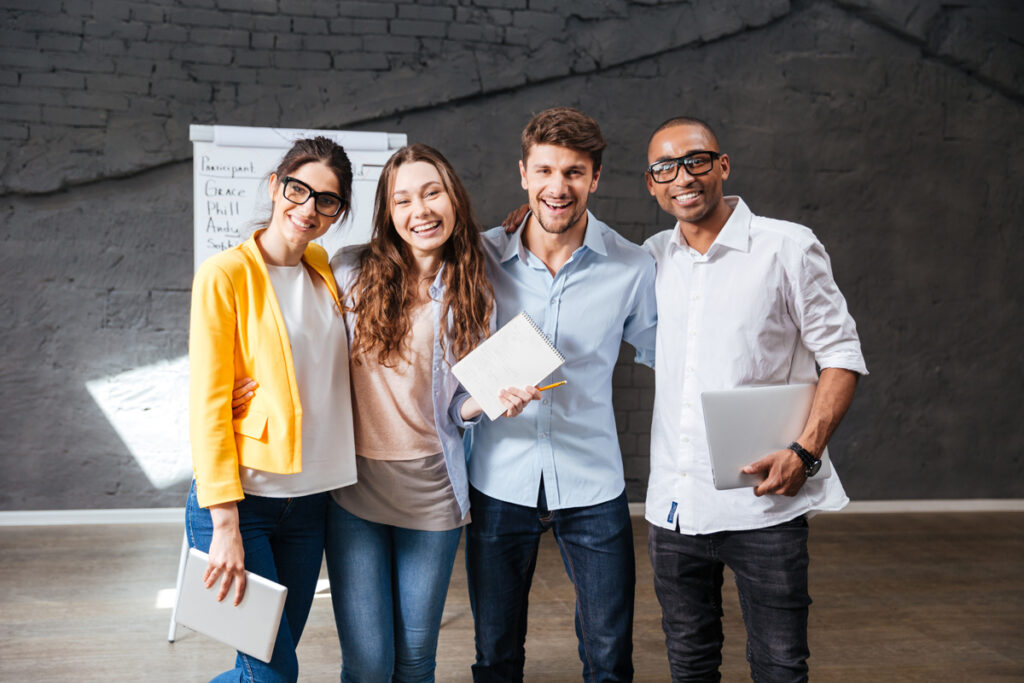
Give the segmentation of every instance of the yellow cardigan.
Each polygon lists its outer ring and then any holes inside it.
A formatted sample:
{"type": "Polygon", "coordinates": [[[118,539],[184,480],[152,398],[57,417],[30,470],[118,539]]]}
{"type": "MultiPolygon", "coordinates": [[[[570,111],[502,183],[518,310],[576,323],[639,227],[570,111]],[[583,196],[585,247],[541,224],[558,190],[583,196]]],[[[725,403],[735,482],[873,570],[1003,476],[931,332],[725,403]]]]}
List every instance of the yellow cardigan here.
{"type": "MultiPolygon", "coordinates": [[[[263,258],[255,240],[260,231],[243,243],[207,259],[196,271],[192,292],[189,345],[190,365],[190,435],[198,501],[202,507],[245,498],[240,483],[239,466],[283,474],[302,472],[302,413],[288,334],[263,258]],[[246,413],[239,419],[232,419],[231,394],[235,379],[247,376],[257,379],[260,385],[246,413]]],[[[303,256],[303,263],[325,281],[341,314],[336,285],[324,248],[310,243],[303,256]]]]}

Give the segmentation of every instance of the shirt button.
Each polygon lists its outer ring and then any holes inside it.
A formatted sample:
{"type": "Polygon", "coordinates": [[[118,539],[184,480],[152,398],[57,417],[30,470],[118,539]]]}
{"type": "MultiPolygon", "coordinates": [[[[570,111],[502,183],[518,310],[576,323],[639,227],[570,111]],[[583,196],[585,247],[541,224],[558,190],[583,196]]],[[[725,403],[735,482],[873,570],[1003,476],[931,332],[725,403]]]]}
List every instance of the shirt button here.
{"type": "Polygon", "coordinates": [[[540,437],[541,440],[546,440],[547,436],[546,434],[541,434],[540,437]]]}
{"type": "Polygon", "coordinates": [[[683,439],[684,443],[689,443],[690,439],[688,437],[684,437],[683,439]]]}
{"type": "Polygon", "coordinates": [[[545,398],[541,400],[542,405],[547,405],[548,403],[548,399],[545,398]]]}
{"type": "Polygon", "coordinates": [[[685,478],[687,475],[687,473],[685,472],[683,472],[679,475],[683,478],[685,478]]]}

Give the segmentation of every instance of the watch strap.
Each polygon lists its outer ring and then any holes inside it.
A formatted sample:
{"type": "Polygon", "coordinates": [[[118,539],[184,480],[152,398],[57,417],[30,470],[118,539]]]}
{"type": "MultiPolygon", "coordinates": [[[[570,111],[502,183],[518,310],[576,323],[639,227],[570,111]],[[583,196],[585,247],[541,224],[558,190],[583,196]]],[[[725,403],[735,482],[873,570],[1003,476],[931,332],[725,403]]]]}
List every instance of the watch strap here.
{"type": "Polygon", "coordinates": [[[794,441],[787,448],[796,453],[800,458],[804,464],[805,468],[805,474],[809,477],[814,475],[820,467],[820,460],[814,457],[811,453],[801,446],[798,442],[794,441]]]}

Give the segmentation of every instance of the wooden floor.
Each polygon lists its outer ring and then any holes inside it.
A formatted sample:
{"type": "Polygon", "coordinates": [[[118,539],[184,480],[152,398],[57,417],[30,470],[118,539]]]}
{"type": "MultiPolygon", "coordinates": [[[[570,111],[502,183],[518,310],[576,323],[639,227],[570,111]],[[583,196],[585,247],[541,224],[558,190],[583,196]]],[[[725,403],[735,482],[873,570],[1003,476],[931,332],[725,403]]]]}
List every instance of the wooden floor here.
{"type": "MultiPolygon", "coordinates": [[[[1024,513],[958,513],[954,514],[822,515],[811,521],[811,673],[817,681],[1024,681],[1024,513]]],[[[174,582],[182,527],[174,525],[98,526],[0,528],[0,681],[203,681],[230,665],[234,654],[197,633],[183,632],[173,645],[165,641],[170,609],[165,605],[174,582]]],[[[581,679],[572,624],[573,594],[550,534],[543,545],[531,598],[526,680],[552,682],[581,679]]],[[[635,522],[638,568],[634,661],[637,681],[667,681],[668,675],[660,618],[646,553],[646,524],[638,518],[635,522]]],[[[437,675],[439,681],[468,681],[473,652],[473,633],[461,552],[456,565],[441,631],[437,675]]],[[[302,681],[337,681],[340,659],[328,596],[319,595],[299,650],[302,681]]],[[[743,630],[733,584],[727,579],[724,680],[747,680],[743,630]]]]}

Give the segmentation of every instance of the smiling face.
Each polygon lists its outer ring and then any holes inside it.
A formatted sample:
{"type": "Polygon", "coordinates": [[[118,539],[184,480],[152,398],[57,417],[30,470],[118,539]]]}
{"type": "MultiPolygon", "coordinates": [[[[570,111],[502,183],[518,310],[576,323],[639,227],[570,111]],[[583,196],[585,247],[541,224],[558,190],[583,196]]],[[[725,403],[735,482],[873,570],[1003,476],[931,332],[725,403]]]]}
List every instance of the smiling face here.
{"type": "MultiPolygon", "coordinates": [[[[267,230],[263,237],[264,243],[276,252],[280,249],[293,254],[302,254],[309,242],[324,235],[337,218],[324,216],[316,212],[314,199],[310,197],[302,204],[295,204],[283,196],[283,180],[272,173],[269,185],[269,192],[273,207],[271,219],[267,230]]],[[[339,182],[334,172],[324,162],[308,162],[292,171],[289,176],[298,180],[318,192],[328,192],[339,194],[339,182]]]]}
{"type": "MultiPolygon", "coordinates": [[[[674,217],[681,223],[701,227],[720,228],[728,217],[729,211],[723,199],[722,183],[729,177],[729,157],[724,154],[713,162],[711,171],[695,177],[689,174],[684,165],[680,165],[678,175],[673,181],[665,183],[655,183],[649,173],[645,174],[647,188],[663,210],[674,217]]],[[[651,140],[648,150],[648,163],[652,164],[662,160],[679,158],[698,151],[720,151],[716,139],[702,126],[688,123],[668,127],[655,134],[651,140]]]]}
{"type": "Polygon", "coordinates": [[[396,169],[390,200],[391,218],[397,233],[408,246],[415,258],[438,257],[452,233],[455,222],[455,210],[438,169],[432,164],[424,160],[403,164],[396,169]]]}
{"type": "Polygon", "coordinates": [[[548,144],[538,144],[531,147],[525,160],[520,162],[522,186],[528,193],[529,205],[534,217],[545,232],[553,234],[563,234],[575,228],[585,229],[588,195],[597,189],[601,169],[594,170],[592,157],[587,153],[563,146],[548,144]]]}

